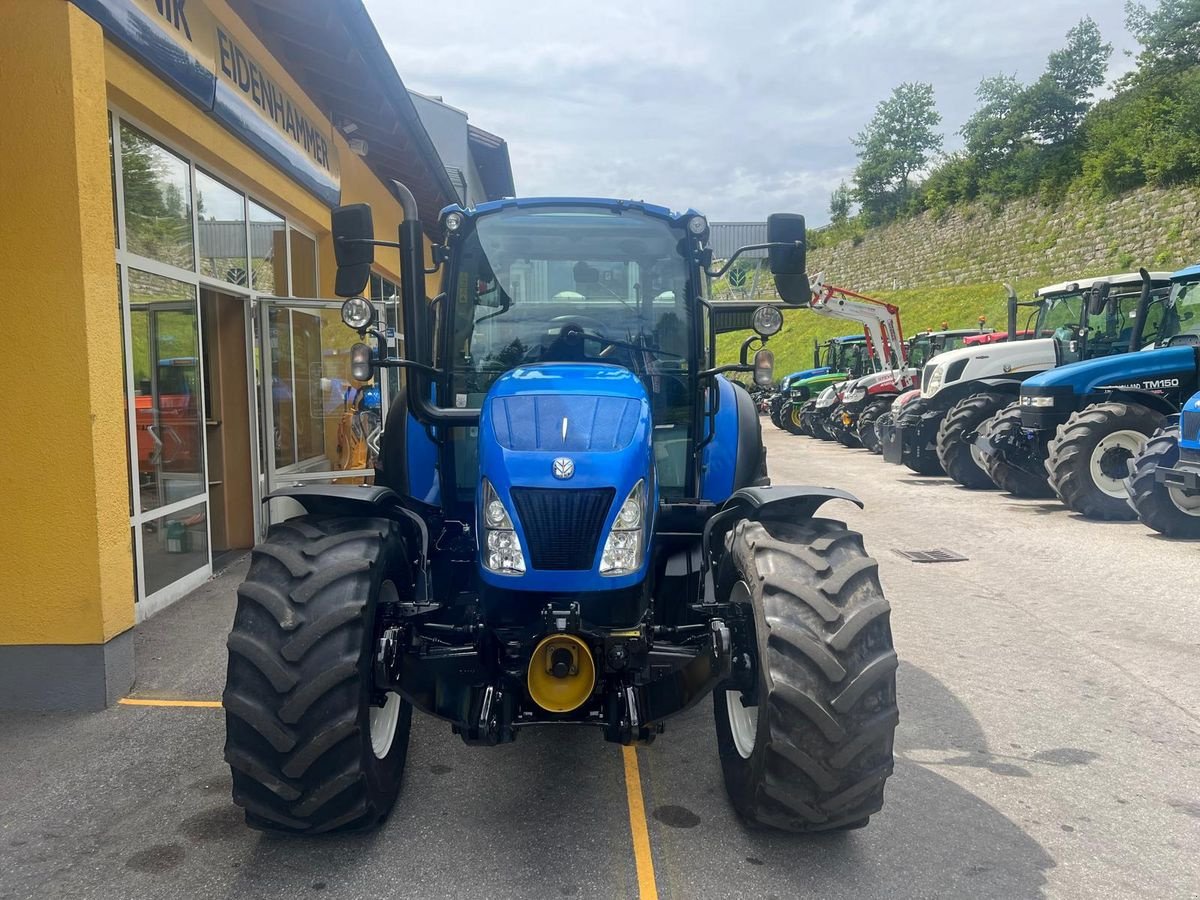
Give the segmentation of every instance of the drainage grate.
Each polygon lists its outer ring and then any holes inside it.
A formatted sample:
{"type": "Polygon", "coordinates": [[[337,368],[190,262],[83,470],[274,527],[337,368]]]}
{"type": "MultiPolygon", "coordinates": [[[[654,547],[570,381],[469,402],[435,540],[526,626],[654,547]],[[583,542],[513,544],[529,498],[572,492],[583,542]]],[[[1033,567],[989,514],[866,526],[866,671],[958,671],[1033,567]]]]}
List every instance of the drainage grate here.
{"type": "Polygon", "coordinates": [[[968,561],[967,557],[942,548],[927,550],[894,550],[900,555],[914,562],[921,563],[934,563],[968,561]]]}

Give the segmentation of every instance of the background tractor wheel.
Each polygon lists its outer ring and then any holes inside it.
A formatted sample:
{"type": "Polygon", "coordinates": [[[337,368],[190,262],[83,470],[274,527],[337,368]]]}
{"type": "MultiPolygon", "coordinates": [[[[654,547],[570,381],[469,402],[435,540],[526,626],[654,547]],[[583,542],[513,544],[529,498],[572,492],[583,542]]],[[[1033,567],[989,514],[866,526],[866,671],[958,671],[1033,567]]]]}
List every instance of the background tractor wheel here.
{"type": "Polygon", "coordinates": [[[975,490],[992,489],[996,486],[983,466],[972,443],[979,427],[1009,403],[1009,397],[1001,394],[987,392],[968,396],[949,410],[939,427],[937,439],[937,456],[946,474],[966,488],[975,490]]]}
{"type": "Polygon", "coordinates": [[[847,448],[856,449],[862,446],[856,433],[856,424],[852,421],[850,425],[844,424],[842,420],[843,408],[840,404],[833,412],[829,419],[829,429],[835,440],[847,448]]]}
{"type": "Polygon", "coordinates": [[[893,734],[898,721],[895,680],[897,664],[889,625],[889,606],[882,594],[875,561],[866,554],[860,535],[838,522],[816,519],[803,522],[742,522],[735,527],[720,577],[719,594],[747,605],[751,630],[741,645],[753,647],[753,658],[743,657],[746,688],[753,687],[755,705],[745,706],[741,689],[714,691],[714,708],[719,753],[729,798],[737,811],[749,823],[796,831],[818,831],[859,827],[882,808],[884,783],[893,770],[893,734]]]}
{"type": "MultiPolygon", "coordinates": [[[[1002,455],[994,453],[981,454],[985,470],[997,488],[1019,498],[1053,498],[1055,494],[1044,474],[1037,475],[1018,468],[1005,461],[1002,455]]],[[[1021,418],[1019,402],[1014,402],[1007,406],[981,426],[979,430],[979,436],[998,440],[1023,428],[1021,418]]]]}
{"type": "Polygon", "coordinates": [[[800,407],[794,404],[789,404],[784,410],[781,416],[781,424],[783,429],[789,433],[795,435],[801,435],[805,433],[801,424],[801,416],[800,407]]]}
{"type": "Polygon", "coordinates": [[[1130,461],[1141,452],[1149,437],[1164,422],[1161,414],[1139,404],[1113,401],[1093,405],[1072,414],[1049,443],[1047,466],[1050,484],[1066,506],[1087,518],[1106,520],[1128,520],[1135,518],[1135,510],[1129,505],[1125,484],[1130,461]]]}
{"type": "Polygon", "coordinates": [[[249,574],[239,589],[237,611],[228,643],[229,659],[223,702],[226,712],[225,758],[232,770],[234,803],[244,808],[248,825],[267,830],[306,834],[371,827],[386,817],[397,795],[407,753],[412,709],[398,694],[374,691],[372,669],[377,645],[376,612],[380,603],[396,602],[411,589],[407,576],[394,581],[395,573],[407,571],[403,540],[390,520],[304,516],[273,527],[266,541],[254,550],[249,574]]]}
{"type": "Polygon", "coordinates": [[[1160,533],[1172,537],[1200,539],[1200,496],[1190,496],[1155,481],[1155,469],[1160,466],[1168,468],[1175,466],[1179,459],[1180,427],[1176,425],[1155,432],[1142,451],[1130,464],[1130,473],[1125,482],[1130,503],[1143,523],[1160,533]]]}
{"type": "Polygon", "coordinates": [[[877,421],[881,415],[887,413],[890,409],[894,398],[889,397],[885,399],[874,400],[865,407],[858,420],[858,438],[863,447],[873,453],[880,454],[882,449],[875,427],[877,421]]]}

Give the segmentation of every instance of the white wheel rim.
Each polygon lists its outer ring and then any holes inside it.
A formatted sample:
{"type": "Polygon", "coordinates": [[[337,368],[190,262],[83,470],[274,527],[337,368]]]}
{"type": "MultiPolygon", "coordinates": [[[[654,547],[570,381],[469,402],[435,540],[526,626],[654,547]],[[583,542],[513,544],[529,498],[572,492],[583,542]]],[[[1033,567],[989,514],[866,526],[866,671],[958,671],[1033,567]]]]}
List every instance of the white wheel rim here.
{"type": "MultiPolygon", "coordinates": [[[[758,706],[743,706],[741,692],[736,690],[725,691],[728,719],[735,748],[742,758],[749,759],[755,746],[758,724],[758,706]]],[[[730,594],[730,602],[746,604],[751,603],[751,592],[744,581],[738,581],[733,587],[730,594]]]]}
{"type": "Polygon", "coordinates": [[[726,698],[729,724],[734,745],[740,756],[746,759],[750,758],[755,745],[758,723],[758,706],[747,707],[742,704],[740,691],[726,691],[726,698]]]}
{"type": "MultiPolygon", "coordinates": [[[[383,706],[371,706],[369,710],[369,728],[372,750],[376,758],[383,759],[388,755],[394,741],[399,721],[402,702],[400,695],[394,692],[387,692],[383,706]]],[[[381,585],[379,603],[395,602],[398,598],[398,592],[393,582],[389,580],[381,585]]]]}
{"type": "Polygon", "coordinates": [[[1134,430],[1120,430],[1104,436],[1092,451],[1089,463],[1090,476],[1097,488],[1108,496],[1123,500],[1127,498],[1127,491],[1124,483],[1125,473],[1116,476],[1106,473],[1101,463],[1107,453],[1125,450],[1130,458],[1137,456],[1144,447],[1148,439],[1146,435],[1134,430]]]}
{"type": "Polygon", "coordinates": [[[981,450],[976,447],[974,440],[969,446],[971,457],[977,467],[986,472],[985,457],[981,450]]]}
{"type": "Polygon", "coordinates": [[[369,721],[371,742],[373,753],[377,758],[382,759],[389,753],[397,730],[402,702],[400,695],[394,692],[389,692],[386,696],[386,701],[382,707],[371,706],[369,714],[369,721]]]}
{"type": "Polygon", "coordinates": [[[1194,517],[1200,517],[1200,495],[1195,495],[1189,496],[1183,493],[1180,489],[1173,487],[1169,487],[1168,492],[1170,499],[1177,510],[1186,515],[1194,517]]]}

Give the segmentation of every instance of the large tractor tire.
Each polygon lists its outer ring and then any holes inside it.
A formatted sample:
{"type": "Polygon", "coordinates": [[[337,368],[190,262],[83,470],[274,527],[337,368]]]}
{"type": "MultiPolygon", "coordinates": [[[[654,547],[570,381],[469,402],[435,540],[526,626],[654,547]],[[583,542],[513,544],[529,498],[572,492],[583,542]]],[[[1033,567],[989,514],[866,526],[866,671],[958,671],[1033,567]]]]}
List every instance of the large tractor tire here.
{"type": "Polygon", "coordinates": [[[802,435],[805,433],[801,421],[800,408],[794,404],[790,404],[786,406],[781,415],[781,424],[783,429],[789,433],[795,435],[802,435]]]}
{"type": "Polygon", "coordinates": [[[828,425],[828,414],[818,410],[814,403],[810,408],[807,404],[804,412],[808,418],[811,432],[814,437],[824,441],[834,441],[835,439],[828,425]]]}
{"type": "Polygon", "coordinates": [[[1175,425],[1155,431],[1141,453],[1130,463],[1130,473],[1125,482],[1130,503],[1143,523],[1163,535],[1179,538],[1200,539],[1200,496],[1188,496],[1178,489],[1156,482],[1155,471],[1158,467],[1171,468],[1179,462],[1180,427],[1175,425]]]}
{"type": "Polygon", "coordinates": [[[876,423],[880,416],[886,413],[890,410],[894,397],[886,397],[888,398],[871,401],[863,410],[858,419],[857,430],[858,439],[863,447],[873,453],[882,454],[882,448],[875,427],[876,423]]]}
{"type": "Polygon", "coordinates": [[[1051,486],[1065,505],[1086,518],[1104,520],[1131,520],[1137,513],[1129,503],[1125,483],[1130,461],[1140,453],[1150,437],[1163,423],[1163,415],[1142,405],[1120,401],[1112,401],[1092,405],[1072,414],[1049,443],[1046,466],[1051,486]]]}
{"type": "Polygon", "coordinates": [[[939,428],[937,438],[937,457],[946,474],[963,487],[974,490],[995,489],[996,485],[981,463],[981,455],[973,448],[973,440],[978,430],[984,423],[1008,404],[1010,398],[1003,394],[984,392],[966,397],[949,410],[939,428]]]}
{"type": "Polygon", "coordinates": [[[745,636],[754,648],[744,676],[756,705],[744,706],[742,689],[714,691],[714,708],[719,755],[730,802],[748,823],[794,831],[822,831],[860,827],[882,807],[884,784],[893,769],[893,736],[898,720],[895,678],[897,663],[889,623],[889,606],[879,584],[876,562],[865,553],[861,536],[835,521],[815,519],[802,522],[742,522],[735,527],[720,577],[719,595],[747,605],[752,633],[745,636]]]}
{"type": "Polygon", "coordinates": [[[244,808],[247,824],[264,830],[310,834],[375,826],[389,813],[399,790],[408,748],[412,708],[395,693],[382,694],[373,688],[373,662],[376,657],[378,606],[397,601],[410,590],[406,558],[396,524],[385,519],[304,516],[273,527],[266,541],[254,550],[249,574],[239,589],[236,615],[228,642],[229,660],[223,702],[226,714],[225,758],[232,770],[234,803],[244,808]]]}
{"type": "MultiPolygon", "coordinates": [[[[985,470],[997,488],[1018,497],[1036,499],[1053,498],[1055,494],[1045,474],[1035,474],[1019,468],[1005,461],[1002,455],[994,453],[981,454],[985,470]]],[[[1023,429],[1019,403],[1015,402],[1007,406],[980,427],[978,435],[994,440],[1002,440],[1008,435],[1023,429]]]]}

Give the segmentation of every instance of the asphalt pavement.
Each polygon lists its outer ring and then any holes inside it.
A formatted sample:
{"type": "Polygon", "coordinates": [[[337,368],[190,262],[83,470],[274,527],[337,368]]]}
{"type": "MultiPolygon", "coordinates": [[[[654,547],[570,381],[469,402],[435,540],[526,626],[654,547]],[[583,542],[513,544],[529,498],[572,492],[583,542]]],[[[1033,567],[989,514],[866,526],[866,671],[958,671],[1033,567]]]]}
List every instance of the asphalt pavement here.
{"type": "MultiPolygon", "coordinates": [[[[861,496],[867,509],[832,502],[822,512],[863,530],[893,607],[901,720],[884,810],[864,830],[811,838],[747,829],[725,800],[708,701],[673,722],[654,744],[636,751],[636,765],[592,730],[544,729],[500,748],[468,748],[441,723],[417,717],[402,794],[393,816],[374,834],[287,840],[248,830],[229,800],[229,772],[222,760],[223,714],[217,706],[123,705],[95,714],[0,713],[0,898],[445,897],[820,897],[1197,897],[1200,889],[1200,595],[1189,576],[1200,570],[1200,545],[1161,539],[1137,523],[1088,523],[1054,503],[965,491],[946,479],[920,478],[864,452],[785,434],[764,423],[774,481],[841,486],[861,496]],[[966,562],[910,563],[897,550],[952,550],[966,562]]],[[[148,702],[216,701],[222,686],[226,635],[244,562],[137,629],[138,699],[148,702]]]]}

